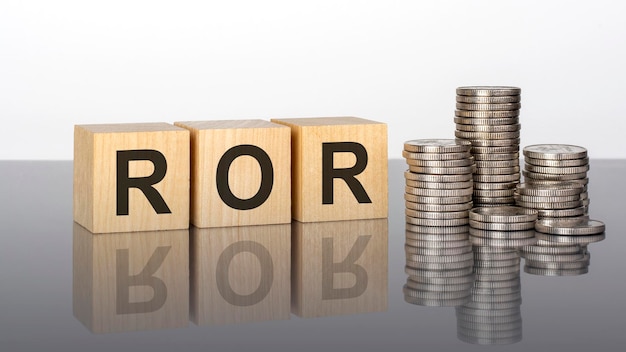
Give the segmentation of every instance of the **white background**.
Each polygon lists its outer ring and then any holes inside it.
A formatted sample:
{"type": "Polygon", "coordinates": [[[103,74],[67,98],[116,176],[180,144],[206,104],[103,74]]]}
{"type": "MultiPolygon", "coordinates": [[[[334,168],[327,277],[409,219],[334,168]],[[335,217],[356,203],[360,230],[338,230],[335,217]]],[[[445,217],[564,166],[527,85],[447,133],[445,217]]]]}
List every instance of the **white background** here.
{"type": "Polygon", "coordinates": [[[626,22],[624,1],[305,1],[84,1],[16,1],[0,0],[0,159],[72,159],[73,124],[129,122],[329,116],[360,116],[389,124],[389,157],[399,158],[404,140],[420,138],[453,138],[455,87],[463,85],[514,85],[522,88],[522,146],[537,143],[566,143],[586,146],[593,158],[626,158],[626,149],[623,138],[626,103],[626,22]]]}

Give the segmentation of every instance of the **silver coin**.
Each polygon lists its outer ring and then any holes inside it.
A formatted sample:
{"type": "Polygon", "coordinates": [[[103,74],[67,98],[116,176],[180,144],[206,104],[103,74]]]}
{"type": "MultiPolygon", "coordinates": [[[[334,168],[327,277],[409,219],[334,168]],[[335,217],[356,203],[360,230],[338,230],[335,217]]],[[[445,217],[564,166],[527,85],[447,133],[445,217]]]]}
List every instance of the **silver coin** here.
{"type": "Polygon", "coordinates": [[[582,259],[577,261],[567,262],[554,262],[536,261],[526,260],[525,265],[529,267],[547,269],[561,270],[564,269],[568,270],[571,269],[581,269],[589,267],[590,264],[587,256],[586,259],[582,259]]]}
{"type": "Polygon", "coordinates": [[[472,174],[476,168],[473,164],[469,166],[459,167],[428,167],[409,165],[409,169],[411,172],[418,173],[426,174],[445,175],[471,174],[472,174]]]}
{"type": "MultiPolygon", "coordinates": [[[[410,280],[427,284],[449,285],[456,284],[466,284],[471,283],[472,285],[474,281],[474,277],[471,271],[472,271],[470,267],[470,274],[467,274],[455,277],[447,277],[425,276],[419,275],[415,276],[411,275],[409,277],[410,280]]],[[[421,273],[422,271],[417,270],[409,268],[405,268],[405,271],[413,273],[421,273]]],[[[467,268],[462,270],[467,271],[467,268]]]]}
{"type": "Polygon", "coordinates": [[[452,256],[467,253],[472,253],[471,246],[465,246],[453,248],[432,248],[414,247],[409,245],[405,245],[405,252],[411,254],[433,256],[452,256]]]}
{"type": "Polygon", "coordinates": [[[416,232],[410,231],[407,226],[405,233],[406,240],[427,241],[439,241],[443,242],[448,241],[455,241],[468,240],[469,232],[461,233],[426,233],[416,232]]]}
{"type": "Polygon", "coordinates": [[[434,250],[447,249],[453,249],[464,250],[469,246],[471,249],[471,244],[467,237],[466,239],[455,241],[445,241],[423,240],[417,240],[405,238],[405,245],[410,246],[417,249],[434,250]]]}
{"type": "Polygon", "coordinates": [[[514,139],[520,137],[520,131],[504,132],[472,132],[459,130],[455,130],[455,137],[464,139],[475,140],[475,139],[480,140],[486,139],[489,140],[495,140],[514,139]]]}
{"type": "Polygon", "coordinates": [[[434,197],[420,196],[408,194],[405,193],[405,200],[415,203],[440,204],[455,204],[466,203],[472,201],[472,196],[444,197],[434,197]]]}
{"type": "Polygon", "coordinates": [[[517,185],[517,191],[520,195],[535,196],[563,196],[580,195],[583,191],[583,186],[576,182],[564,182],[559,183],[546,185],[539,185],[535,184],[521,183],[517,185]]]}
{"type": "Polygon", "coordinates": [[[526,260],[544,262],[569,262],[581,260],[584,258],[584,254],[581,251],[580,253],[564,254],[547,254],[527,253],[523,253],[523,256],[526,260]]]}
{"type": "Polygon", "coordinates": [[[513,152],[511,153],[504,153],[482,154],[474,154],[473,156],[476,162],[479,161],[496,161],[515,160],[519,161],[519,152],[513,152]]]}
{"type": "Polygon", "coordinates": [[[603,233],[605,230],[605,225],[603,222],[596,220],[592,220],[585,218],[570,218],[566,219],[542,219],[537,221],[535,228],[539,232],[556,235],[591,235],[603,233]]]}
{"type": "Polygon", "coordinates": [[[455,182],[432,182],[420,181],[406,180],[406,185],[412,187],[434,189],[440,189],[438,190],[447,189],[461,189],[473,187],[473,181],[455,182]]]}
{"type": "Polygon", "coordinates": [[[477,146],[472,146],[471,151],[476,161],[480,159],[476,154],[508,154],[513,155],[514,153],[518,153],[519,149],[519,145],[515,145],[495,147],[482,147],[475,145],[477,146]]]}
{"type": "Polygon", "coordinates": [[[418,290],[436,292],[453,292],[464,291],[468,294],[472,288],[472,283],[456,284],[445,284],[447,285],[426,283],[415,281],[408,279],[406,284],[413,289],[418,290]]]}
{"type": "Polygon", "coordinates": [[[452,262],[437,263],[406,260],[406,266],[411,267],[415,269],[422,270],[437,270],[442,271],[460,269],[464,268],[469,267],[471,268],[473,263],[473,259],[469,259],[471,260],[452,262]]]}
{"type": "Polygon", "coordinates": [[[482,167],[477,167],[475,173],[475,174],[494,175],[504,175],[519,174],[520,169],[519,166],[515,166],[511,167],[496,167],[492,168],[482,167]]]}
{"type": "Polygon", "coordinates": [[[404,294],[411,297],[418,298],[440,300],[445,300],[458,299],[466,297],[469,295],[468,292],[463,291],[443,292],[424,291],[411,288],[407,282],[403,289],[404,294]]]}
{"type": "Polygon", "coordinates": [[[587,157],[579,159],[552,160],[548,159],[537,159],[528,157],[524,157],[525,163],[538,166],[551,167],[571,167],[587,165],[589,164],[589,158],[587,157]]]}
{"type": "MultiPolygon", "coordinates": [[[[537,232],[536,235],[537,239],[542,240],[553,242],[564,243],[585,245],[587,244],[601,241],[605,239],[605,233],[592,235],[579,235],[575,236],[565,235],[554,235],[537,232]]],[[[471,241],[471,235],[470,237],[470,243],[471,241]]]]}
{"type": "Polygon", "coordinates": [[[456,130],[460,131],[471,132],[484,132],[488,133],[509,132],[513,132],[521,130],[521,124],[515,123],[516,124],[496,125],[490,125],[468,124],[456,124],[456,130]]]}
{"type": "MultiPolygon", "coordinates": [[[[529,229],[521,230],[489,230],[474,228],[470,227],[470,231],[469,232],[471,236],[488,239],[509,240],[523,240],[535,237],[535,230],[527,230],[529,229]]],[[[522,225],[523,223],[502,224],[494,223],[482,223],[484,224],[506,226],[522,225]]]]}
{"type": "Polygon", "coordinates": [[[474,268],[484,268],[503,267],[507,267],[517,265],[519,265],[521,260],[519,256],[510,259],[490,260],[482,259],[482,257],[474,255],[474,268]]]}
{"type": "Polygon", "coordinates": [[[503,207],[489,208],[474,208],[469,213],[469,219],[471,220],[489,223],[533,223],[537,218],[537,213],[536,211],[518,207],[510,206],[501,206],[503,207]]]}
{"type": "Polygon", "coordinates": [[[579,146],[562,144],[538,144],[528,146],[523,149],[523,154],[527,157],[538,159],[561,160],[568,159],[581,159],[587,157],[587,150],[584,148],[579,146]]]}
{"type": "Polygon", "coordinates": [[[535,235],[537,236],[521,239],[503,239],[483,238],[472,236],[469,237],[470,241],[473,245],[489,246],[496,247],[513,248],[517,248],[521,247],[535,244],[537,242],[539,233],[535,235]]]}
{"type": "Polygon", "coordinates": [[[551,203],[568,202],[572,201],[581,200],[579,194],[562,196],[535,196],[515,193],[515,200],[518,201],[534,203],[551,203]]]}
{"type": "Polygon", "coordinates": [[[443,161],[448,160],[457,160],[464,159],[468,158],[472,156],[470,152],[446,153],[433,153],[415,152],[411,152],[404,150],[402,152],[402,156],[407,159],[424,160],[432,160],[430,161],[441,160],[443,161]]]}
{"type": "Polygon", "coordinates": [[[521,282],[519,274],[516,279],[511,280],[499,281],[482,281],[474,282],[473,288],[480,289],[496,289],[501,288],[514,287],[521,288],[521,282]]]}
{"type": "Polygon", "coordinates": [[[498,183],[513,182],[518,183],[520,179],[519,172],[514,174],[504,175],[489,175],[477,174],[473,176],[474,182],[491,183],[498,183]]]}
{"type": "Polygon", "coordinates": [[[469,212],[468,210],[452,212],[435,212],[417,211],[410,209],[405,209],[405,215],[415,218],[438,219],[450,219],[467,218],[469,212]]]}
{"type": "Polygon", "coordinates": [[[520,110],[488,110],[479,111],[469,110],[464,110],[457,109],[455,112],[455,116],[461,118],[465,118],[488,119],[517,119],[520,114],[520,110]]]}
{"type": "Polygon", "coordinates": [[[488,190],[474,189],[473,196],[476,197],[513,197],[514,193],[515,193],[515,189],[497,190],[488,190]]]}
{"type": "Polygon", "coordinates": [[[493,104],[514,103],[518,103],[521,99],[520,95],[493,96],[476,96],[456,95],[456,101],[461,103],[482,104],[493,104]]]}
{"type": "Polygon", "coordinates": [[[519,110],[521,107],[521,103],[510,103],[492,104],[470,103],[464,103],[456,102],[456,109],[460,110],[479,111],[502,111],[519,110]]]}
{"type": "Polygon", "coordinates": [[[515,201],[513,197],[474,197],[473,200],[474,202],[477,207],[481,207],[487,204],[506,205],[511,205],[515,204],[515,201]]]}
{"type": "MultiPolygon", "coordinates": [[[[471,229],[486,230],[486,232],[508,232],[529,230],[534,229],[535,223],[534,221],[526,222],[507,223],[489,222],[483,222],[469,219],[470,230],[470,234],[472,234],[471,229]]],[[[531,237],[535,235],[533,234],[531,237]]]]}
{"type": "Polygon", "coordinates": [[[460,306],[470,300],[470,296],[460,299],[446,300],[428,299],[413,297],[405,295],[404,297],[405,301],[410,304],[423,306],[430,307],[455,307],[460,306]]]}
{"type": "Polygon", "coordinates": [[[471,156],[470,158],[451,160],[427,160],[411,159],[407,159],[406,162],[409,165],[415,166],[430,167],[438,167],[436,168],[445,167],[455,167],[470,166],[474,164],[474,160],[471,156]]]}
{"type": "Polygon", "coordinates": [[[495,113],[506,113],[511,116],[509,111],[484,112],[474,111],[457,111],[455,115],[454,121],[457,126],[461,125],[468,126],[494,126],[515,125],[519,125],[519,111],[512,117],[487,117],[483,118],[475,117],[461,117],[461,115],[467,115],[469,114],[476,115],[484,113],[488,114],[495,113]]]}
{"type": "Polygon", "coordinates": [[[446,270],[428,270],[416,269],[409,266],[404,266],[404,271],[407,275],[411,276],[411,279],[417,278],[416,281],[423,282],[433,282],[432,280],[430,281],[423,280],[420,278],[448,278],[468,276],[472,277],[473,281],[473,269],[471,265],[462,269],[446,270]]]}
{"type": "Polygon", "coordinates": [[[419,173],[414,173],[407,170],[404,174],[405,179],[414,181],[435,182],[439,182],[443,183],[450,182],[463,182],[472,180],[472,174],[446,175],[435,175],[419,173]]]}
{"type": "Polygon", "coordinates": [[[493,183],[479,182],[474,182],[473,185],[474,190],[511,190],[515,191],[517,183],[518,182],[503,182],[499,183],[491,182],[493,183]]]}
{"type": "Polygon", "coordinates": [[[421,211],[434,212],[447,212],[468,210],[473,207],[473,202],[469,202],[456,204],[435,204],[419,203],[411,202],[407,200],[405,203],[406,208],[413,210],[421,211]]]}
{"type": "Polygon", "coordinates": [[[458,141],[451,139],[418,139],[404,142],[404,150],[409,152],[432,153],[453,153],[468,152],[470,145],[465,141],[458,141]]]}
{"type": "Polygon", "coordinates": [[[586,173],[589,169],[589,165],[578,166],[568,167],[557,167],[537,166],[526,163],[525,168],[529,172],[545,174],[561,175],[565,175],[586,173]]]}
{"type": "Polygon", "coordinates": [[[405,194],[410,194],[418,196],[435,197],[456,197],[469,196],[473,194],[473,187],[457,189],[440,189],[420,188],[405,186],[405,194]]]}
{"type": "Polygon", "coordinates": [[[524,272],[535,275],[546,276],[575,276],[584,274],[588,273],[588,267],[577,269],[553,269],[537,268],[528,266],[524,266],[524,272]]]}
{"type": "Polygon", "coordinates": [[[406,259],[407,261],[429,263],[449,263],[466,262],[471,259],[473,260],[473,252],[467,252],[462,254],[452,255],[425,255],[417,254],[405,253],[406,259]]]}
{"type": "Polygon", "coordinates": [[[568,182],[568,183],[572,182],[581,184],[583,187],[583,191],[586,191],[586,187],[589,182],[589,180],[586,176],[585,178],[579,179],[570,180],[566,181],[562,180],[547,180],[527,179],[526,182],[529,186],[544,185],[554,185],[563,184],[564,182],[568,182]]]}
{"type": "Polygon", "coordinates": [[[557,246],[534,245],[532,246],[526,246],[521,248],[520,252],[522,256],[526,253],[545,254],[569,254],[578,253],[582,251],[579,245],[557,246]]]}
{"type": "MultiPolygon", "coordinates": [[[[511,252],[489,253],[474,253],[475,265],[479,262],[492,262],[496,265],[504,260],[504,262],[511,261],[515,261],[519,262],[520,256],[515,250],[511,252]]],[[[497,249],[503,249],[499,248],[493,247],[497,249]]],[[[472,247],[475,248],[477,247],[472,247]]]]}
{"type": "Polygon", "coordinates": [[[521,89],[517,87],[503,86],[465,86],[456,88],[456,94],[466,96],[516,96],[521,94],[521,89]]]}
{"type": "Polygon", "coordinates": [[[527,170],[523,170],[522,173],[524,176],[527,183],[530,180],[528,179],[539,180],[566,181],[587,178],[587,174],[586,172],[574,174],[561,175],[549,174],[537,173],[531,172],[527,170]]]}
{"type": "Polygon", "coordinates": [[[476,253],[485,254],[492,254],[497,253],[495,254],[505,253],[509,253],[514,254],[518,256],[517,251],[513,249],[493,248],[488,246],[474,246],[472,250],[476,253]]]}
{"type": "Polygon", "coordinates": [[[488,160],[490,161],[483,160],[475,161],[475,164],[477,168],[500,168],[515,167],[519,167],[519,160],[517,159],[514,159],[510,160],[492,160],[494,161],[488,160]]]}
{"type": "Polygon", "coordinates": [[[507,147],[516,146],[514,147],[519,148],[520,138],[513,138],[509,139],[456,139],[459,140],[467,140],[471,142],[472,146],[472,152],[474,152],[474,147],[507,147]]]}
{"type": "Polygon", "coordinates": [[[539,210],[552,209],[565,209],[576,208],[582,206],[582,201],[578,200],[579,201],[555,202],[527,202],[519,200],[516,200],[516,205],[522,207],[526,208],[530,208],[539,210]]]}
{"type": "MultiPolygon", "coordinates": [[[[476,302],[495,303],[500,303],[521,300],[521,294],[519,291],[514,293],[504,294],[472,294],[472,301],[476,302]]],[[[519,273],[519,266],[517,266],[517,270],[514,272],[519,273]]],[[[491,269],[497,269],[495,268],[488,268],[491,269]]]]}

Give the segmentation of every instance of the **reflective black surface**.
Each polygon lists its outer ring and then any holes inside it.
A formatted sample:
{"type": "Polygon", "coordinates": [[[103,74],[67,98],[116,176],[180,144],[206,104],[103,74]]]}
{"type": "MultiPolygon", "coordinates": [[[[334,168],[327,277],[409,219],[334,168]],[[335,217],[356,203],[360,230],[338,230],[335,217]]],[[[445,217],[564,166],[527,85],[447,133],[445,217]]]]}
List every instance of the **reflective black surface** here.
{"type": "MultiPolygon", "coordinates": [[[[134,252],[115,251],[120,240],[83,233],[72,223],[72,162],[0,162],[0,351],[67,351],[82,350],[99,351],[122,350],[142,351],[199,350],[381,350],[481,350],[486,348],[519,351],[532,349],[573,351],[622,350],[625,342],[626,310],[626,288],[624,251],[626,247],[626,213],[624,209],[626,161],[592,160],[589,174],[590,216],[606,223],[606,240],[590,245],[592,256],[588,274],[576,276],[552,277],[531,275],[521,270],[521,326],[515,325],[524,334],[519,342],[510,345],[485,347],[461,341],[457,336],[458,330],[466,326],[458,321],[456,308],[416,306],[405,302],[402,289],[406,282],[404,245],[405,237],[403,160],[391,160],[389,165],[390,207],[388,221],[364,227],[377,230],[370,234],[355,224],[338,224],[342,231],[356,231],[349,240],[328,242],[323,240],[326,224],[317,228],[276,228],[271,231],[285,237],[290,231],[312,241],[319,235],[319,242],[301,243],[300,250],[305,252],[315,246],[322,248],[300,268],[290,260],[291,286],[300,278],[303,288],[299,297],[287,288],[285,249],[266,243],[263,248],[251,249],[247,236],[261,243],[266,233],[239,229],[236,236],[244,242],[229,249],[258,254],[248,258],[250,263],[262,263],[250,277],[238,284],[233,274],[243,270],[246,259],[236,262],[233,252],[220,260],[220,255],[204,256],[203,246],[229,248],[231,235],[226,233],[213,236],[191,229],[188,244],[176,241],[166,255],[163,248],[160,256],[155,251],[171,244],[140,245],[146,251],[134,270],[131,257],[124,281],[129,288],[128,299],[143,293],[133,288],[134,278],[150,260],[167,262],[175,250],[189,246],[189,288],[186,283],[184,260],[171,264],[173,285],[168,287],[166,305],[176,297],[167,314],[149,324],[135,316],[131,322],[101,319],[99,325],[84,317],[98,317],[95,309],[85,316],[80,307],[94,309],[97,295],[105,294],[114,275],[109,272],[93,275],[97,254],[86,255],[77,245],[93,249],[104,248],[98,241],[110,241],[108,254],[126,260],[134,252]],[[306,301],[306,292],[323,290],[323,279],[315,279],[315,263],[330,268],[351,255],[360,260],[368,257],[368,245],[385,246],[373,239],[388,234],[388,259],[374,253],[368,264],[387,269],[387,275],[371,266],[361,265],[369,275],[367,290],[372,289],[368,300],[349,302],[364,289],[355,278],[361,275],[348,261],[331,277],[336,288],[347,289],[336,292],[326,286],[327,295],[348,294],[346,304],[325,307],[313,297],[306,301]],[[221,281],[221,289],[202,282],[214,272],[219,275],[217,267],[228,267],[232,274],[221,281]],[[274,270],[270,281],[262,266],[268,252],[274,270]],[[323,260],[323,248],[331,248],[335,258],[323,260]],[[219,244],[203,243],[210,238],[219,244]],[[287,307],[301,316],[289,314],[287,307]],[[271,302],[265,301],[262,297],[273,297],[271,302]],[[271,281],[270,289],[261,287],[271,281]],[[75,301],[82,297],[82,306],[75,301]]],[[[138,309],[145,313],[158,306],[164,297],[144,292],[143,301],[157,305],[151,308],[145,305],[118,307],[129,316],[138,309]]],[[[109,290],[111,295],[127,298],[126,293],[109,290]]],[[[123,272],[124,268],[114,267],[112,271],[123,272]]]]}

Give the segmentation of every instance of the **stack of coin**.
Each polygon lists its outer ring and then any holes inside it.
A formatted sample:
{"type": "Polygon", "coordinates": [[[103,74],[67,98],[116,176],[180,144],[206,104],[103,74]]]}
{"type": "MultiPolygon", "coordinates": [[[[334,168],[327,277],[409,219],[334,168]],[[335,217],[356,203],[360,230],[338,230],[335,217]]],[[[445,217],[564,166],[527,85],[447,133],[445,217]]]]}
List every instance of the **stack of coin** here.
{"type": "Polygon", "coordinates": [[[406,302],[429,306],[456,306],[468,301],[473,278],[472,271],[473,257],[469,240],[468,213],[471,209],[473,160],[470,153],[470,142],[447,139],[435,139],[433,140],[414,140],[405,142],[403,154],[410,169],[405,172],[406,186],[405,190],[406,208],[406,271],[409,277],[403,290],[406,302]]]}
{"type": "Polygon", "coordinates": [[[508,344],[519,342],[522,337],[521,300],[520,257],[516,249],[499,248],[484,246],[474,246],[474,269],[476,277],[472,290],[471,301],[461,306],[456,308],[457,324],[457,335],[460,340],[470,343],[486,345],[495,344],[508,344]]]}
{"type": "Polygon", "coordinates": [[[498,207],[481,207],[472,209],[469,214],[470,236],[471,242],[476,245],[495,247],[518,248],[526,245],[530,245],[536,242],[535,233],[535,222],[537,219],[537,211],[513,206],[500,206],[498,207]]]}
{"type": "Polygon", "coordinates": [[[586,149],[578,146],[559,144],[540,144],[525,147],[523,151],[525,159],[525,166],[523,172],[525,185],[519,187],[515,196],[517,205],[528,208],[540,209],[540,218],[549,217],[554,218],[584,215],[588,214],[589,199],[587,191],[589,163],[586,149]]]}
{"type": "Polygon", "coordinates": [[[535,227],[539,241],[536,246],[522,248],[522,255],[525,259],[525,272],[538,275],[549,276],[556,276],[579,275],[587,273],[590,262],[590,253],[587,248],[590,243],[601,241],[605,238],[605,224],[596,220],[591,220],[584,216],[582,217],[555,219],[539,219],[535,227]]]}
{"type": "Polygon", "coordinates": [[[475,206],[496,206],[516,203],[513,197],[515,186],[520,181],[519,156],[520,130],[519,116],[521,89],[516,87],[492,87],[473,86],[457,88],[455,119],[456,127],[455,136],[461,140],[469,140],[472,145],[472,154],[475,160],[476,168],[474,179],[474,186],[473,199],[475,206]]]}

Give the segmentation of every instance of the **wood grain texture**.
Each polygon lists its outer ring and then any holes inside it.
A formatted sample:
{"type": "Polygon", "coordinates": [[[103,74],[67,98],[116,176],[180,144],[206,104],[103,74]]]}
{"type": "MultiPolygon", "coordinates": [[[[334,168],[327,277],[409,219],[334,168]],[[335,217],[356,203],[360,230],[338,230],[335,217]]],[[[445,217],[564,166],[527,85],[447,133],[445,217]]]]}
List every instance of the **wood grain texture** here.
{"type": "Polygon", "coordinates": [[[259,321],[290,319],[290,224],[281,225],[268,225],[216,228],[203,228],[191,227],[191,320],[198,325],[217,325],[236,324],[259,321]]]}
{"type": "MultiPolygon", "coordinates": [[[[187,130],[164,123],[135,124],[76,125],[74,132],[74,220],[92,232],[99,233],[179,229],[186,229],[189,225],[189,144],[189,134],[187,130]],[[163,179],[153,186],[165,201],[171,212],[158,214],[140,189],[136,188],[128,188],[129,210],[128,215],[117,215],[116,179],[117,175],[117,151],[142,149],[155,150],[163,154],[167,163],[167,171],[163,179]]],[[[129,161],[128,177],[146,177],[152,174],[155,168],[153,163],[147,160],[129,161]]]]}
{"type": "Polygon", "coordinates": [[[387,311],[388,271],[388,226],[387,219],[374,219],[370,220],[310,223],[292,222],[292,313],[303,318],[387,311]]]}
{"type": "MultiPolygon", "coordinates": [[[[387,140],[387,124],[354,117],[337,117],[335,118],[310,118],[272,119],[273,122],[291,127],[292,146],[292,215],[295,220],[306,222],[382,218],[387,218],[388,209],[387,140]],[[339,178],[333,179],[333,204],[323,204],[322,189],[322,149],[324,143],[336,143],[338,142],[351,142],[361,144],[367,152],[367,166],[362,172],[355,176],[370,198],[371,203],[359,202],[345,181],[339,178]]],[[[355,153],[339,152],[334,154],[332,167],[337,169],[354,167],[356,162],[355,153]]]]}
{"type": "MultiPolygon", "coordinates": [[[[226,121],[204,121],[176,122],[175,125],[188,129],[191,133],[191,223],[200,228],[288,223],[291,221],[290,130],[284,126],[261,120],[228,120],[226,121]],[[218,191],[217,183],[219,162],[227,151],[234,147],[242,145],[251,145],[259,148],[267,154],[272,164],[274,181],[269,195],[262,204],[250,209],[237,209],[224,202],[218,191]]],[[[233,160],[228,171],[227,182],[233,195],[240,199],[247,200],[255,196],[261,188],[262,173],[260,163],[253,156],[241,155],[233,160]]],[[[219,182],[226,183],[225,176],[219,182]]]]}
{"type": "Polygon", "coordinates": [[[189,318],[189,230],[177,230],[119,233],[109,234],[94,234],[78,224],[74,222],[73,233],[73,308],[74,316],[93,333],[105,333],[187,327],[189,318]],[[152,260],[152,270],[146,269],[152,260]],[[155,253],[165,254],[158,259],[155,253]]]}

